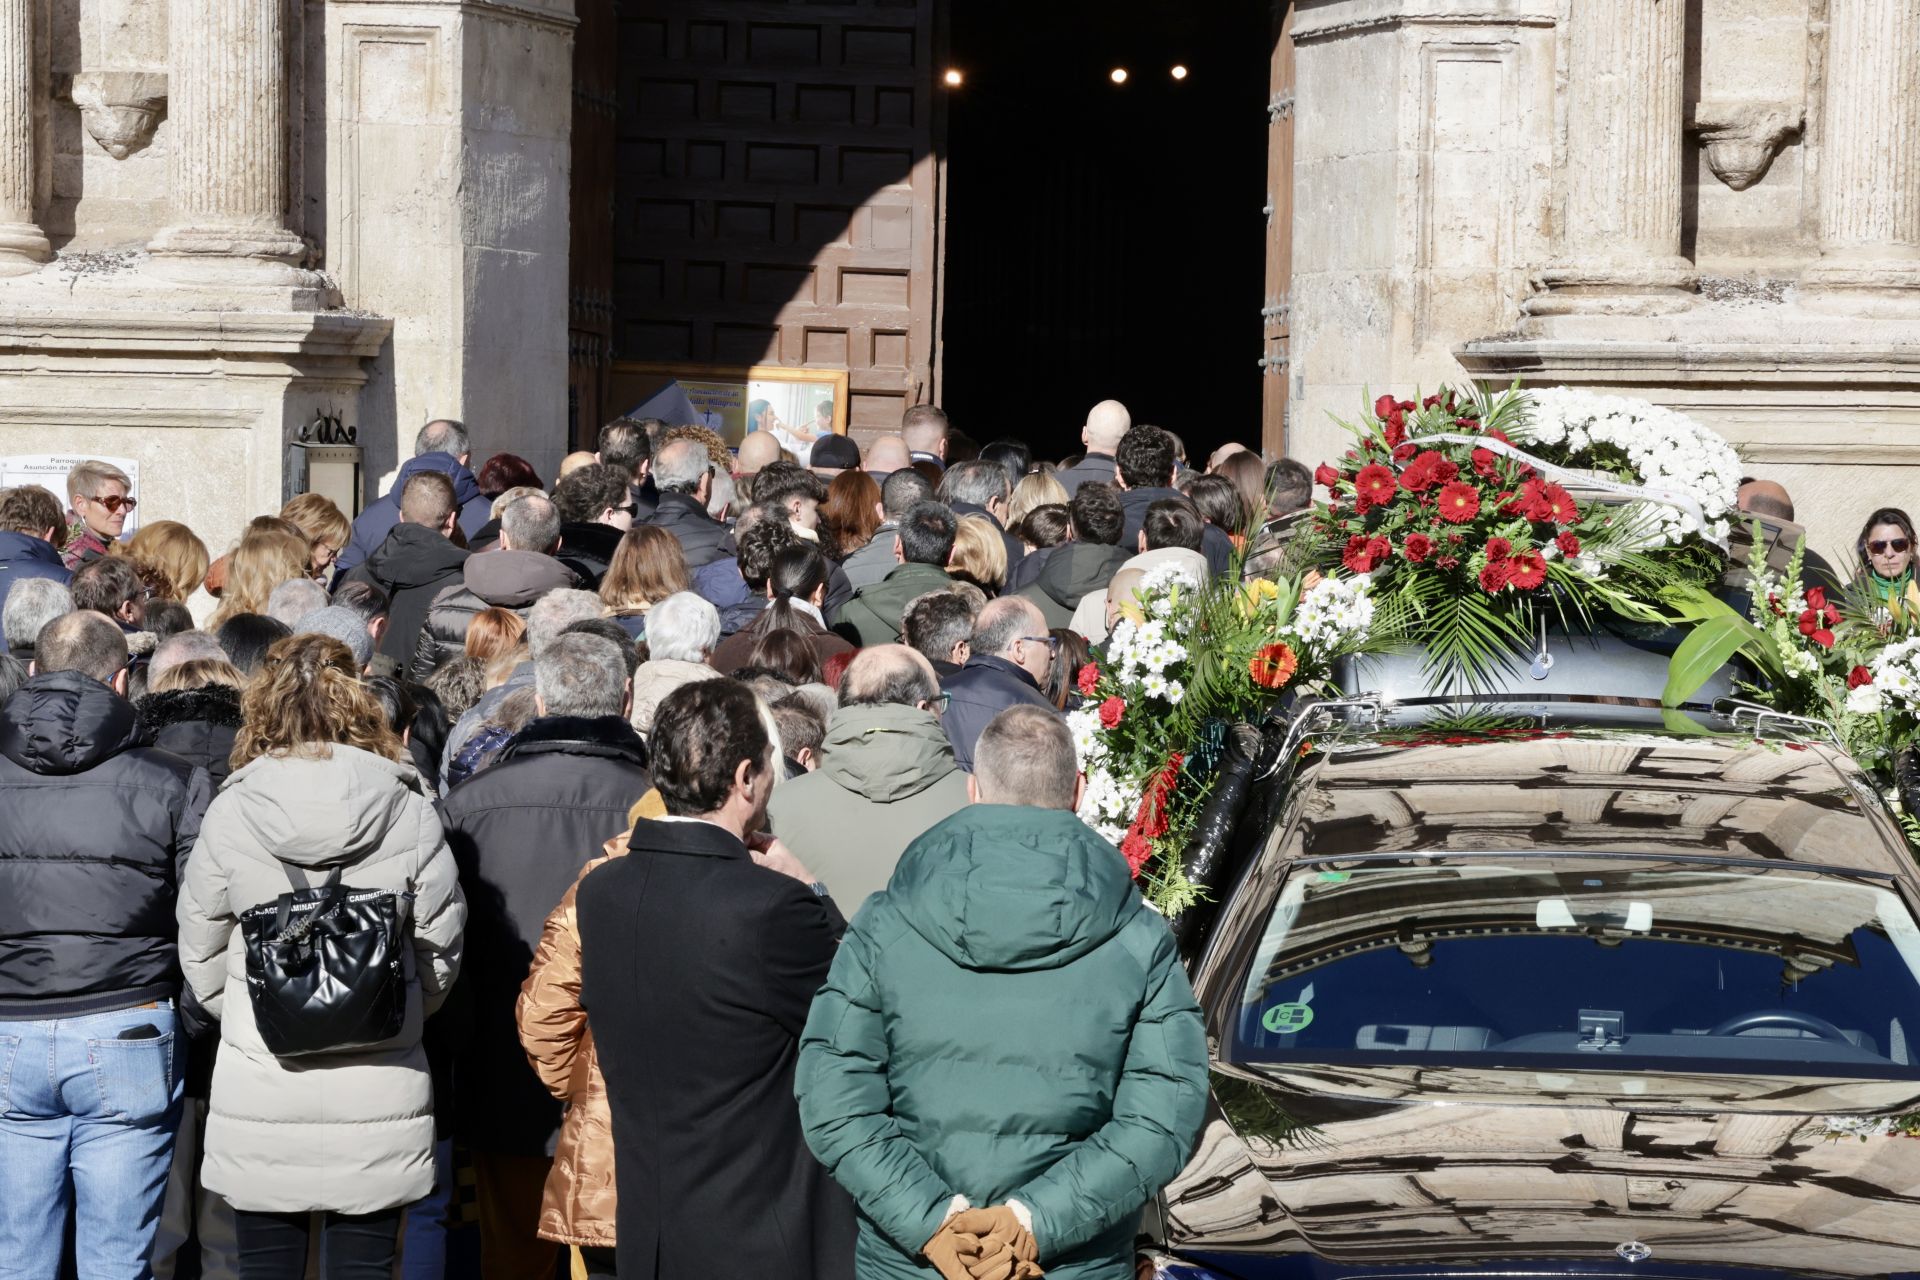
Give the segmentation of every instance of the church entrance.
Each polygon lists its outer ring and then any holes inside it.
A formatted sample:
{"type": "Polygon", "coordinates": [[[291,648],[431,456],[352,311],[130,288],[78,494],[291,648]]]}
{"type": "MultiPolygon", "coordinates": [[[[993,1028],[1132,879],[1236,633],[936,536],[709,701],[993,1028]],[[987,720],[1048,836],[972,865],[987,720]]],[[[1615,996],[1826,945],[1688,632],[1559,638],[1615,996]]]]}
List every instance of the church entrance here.
{"type": "MultiPolygon", "coordinates": [[[[950,6],[950,44],[946,126],[941,398],[957,425],[983,443],[1000,435],[1026,437],[1042,457],[1075,450],[1087,407],[1103,396],[1123,400],[1135,418],[1179,431],[1196,460],[1225,440],[1260,441],[1266,380],[1284,383],[1284,367],[1269,373],[1260,362],[1273,353],[1265,263],[1269,254],[1270,64],[1277,34],[1271,6],[1246,0],[968,0],[950,6]]],[[[1282,200],[1271,213],[1283,230],[1291,209],[1282,200]]]]}

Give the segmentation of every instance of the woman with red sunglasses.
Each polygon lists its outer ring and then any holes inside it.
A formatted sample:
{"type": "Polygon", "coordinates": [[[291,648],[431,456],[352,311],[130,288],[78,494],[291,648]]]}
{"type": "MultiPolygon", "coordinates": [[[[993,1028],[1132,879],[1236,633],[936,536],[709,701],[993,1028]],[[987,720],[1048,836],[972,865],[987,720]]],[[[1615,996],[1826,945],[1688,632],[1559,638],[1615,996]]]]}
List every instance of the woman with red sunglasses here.
{"type": "Polygon", "coordinates": [[[1856,547],[1862,568],[1855,583],[1864,584],[1873,597],[1888,612],[1891,621],[1904,627],[1920,623],[1920,586],[1916,585],[1914,573],[1915,534],[1912,521],[1905,511],[1895,508],[1882,508],[1874,512],[1865,522],[1856,547]]]}

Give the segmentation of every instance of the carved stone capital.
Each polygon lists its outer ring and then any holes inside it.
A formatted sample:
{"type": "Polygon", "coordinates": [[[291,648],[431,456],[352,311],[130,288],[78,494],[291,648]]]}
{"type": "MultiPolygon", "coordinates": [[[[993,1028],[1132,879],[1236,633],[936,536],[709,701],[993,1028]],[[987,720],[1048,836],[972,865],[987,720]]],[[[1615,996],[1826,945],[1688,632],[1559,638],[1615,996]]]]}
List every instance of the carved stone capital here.
{"type": "Polygon", "coordinates": [[[1705,101],[1695,105],[1688,128],[1699,136],[1711,172],[1733,190],[1742,192],[1762,180],[1785,141],[1801,130],[1805,119],[1804,103],[1742,100],[1705,101]]]}
{"type": "Polygon", "coordinates": [[[88,134],[112,157],[121,160],[148,145],[166,109],[168,89],[165,72],[127,71],[106,71],[77,74],[72,81],[71,96],[88,134]]]}

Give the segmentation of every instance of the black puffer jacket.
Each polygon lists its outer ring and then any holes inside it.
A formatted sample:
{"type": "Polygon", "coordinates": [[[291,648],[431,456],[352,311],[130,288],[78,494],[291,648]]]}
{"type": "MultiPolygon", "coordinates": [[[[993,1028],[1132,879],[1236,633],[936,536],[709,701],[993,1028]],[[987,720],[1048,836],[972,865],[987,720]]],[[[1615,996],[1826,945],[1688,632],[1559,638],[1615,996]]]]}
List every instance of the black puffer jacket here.
{"type": "Polygon", "coordinates": [[[659,504],[650,523],[673,534],[680,543],[690,573],[732,553],[728,549],[731,529],[708,515],[703,505],[690,496],[672,491],[662,491],[659,504]]]}
{"type": "Polygon", "coordinates": [[[366,580],[378,586],[389,594],[388,626],[379,646],[380,653],[394,659],[404,671],[411,660],[432,603],[442,589],[460,578],[469,551],[456,546],[433,529],[418,524],[397,524],[365,562],[347,575],[347,580],[366,580]]]}
{"type": "Polygon", "coordinates": [[[214,684],[195,689],[150,693],[134,704],[142,724],[151,735],[153,745],[207,771],[212,786],[217,789],[231,771],[230,759],[242,721],[240,691],[227,686],[214,684]]]}
{"type": "Polygon", "coordinates": [[[196,839],[212,791],[205,771],[148,745],[133,706],[107,686],[75,671],[33,676],[0,708],[0,1018],[69,1018],[178,996],[175,907],[179,873],[196,839]]]}
{"type": "Polygon", "coordinates": [[[524,618],[532,605],[551,590],[579,586],[576,574],[555,558],[532,551],[496,550],[469,556],[463,565],[461,581],[443,588],[431,605],[411,659],[410,678],[422,683],[442,666],[463,654],[468,626],[476,615],[490,607],[508,608],[524,618]]]}
{"type": "Polygon", "coordinates": [[[439,804],[467,902],[466,958],[459,984],[472,1012],[472,1040],[455,1055],[454,1132],[479,1150],[532,1155],[551,1154],[561,1115],[559,1105],[534,1074],[520,1045],[513,1008],[547,918],[606,840],[627,830],[629,808],[651,788],[644,745],[625,717],[548,717],[533,721],[511,740],[493,765],[456,787],[439,804]]]}

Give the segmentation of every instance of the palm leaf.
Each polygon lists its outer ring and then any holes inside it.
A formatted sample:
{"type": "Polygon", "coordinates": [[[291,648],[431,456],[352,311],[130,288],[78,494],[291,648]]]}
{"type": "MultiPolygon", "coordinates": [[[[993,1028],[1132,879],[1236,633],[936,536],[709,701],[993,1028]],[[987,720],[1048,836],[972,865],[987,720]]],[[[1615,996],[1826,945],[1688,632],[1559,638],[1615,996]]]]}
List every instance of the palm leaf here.
{"type": "Polygon", "coordinates": [[[1702,621],[1682,642],[1670,659],[1668,679],[1662,698],[1663,706],[1676,707],[1686,702],[1737,653],[1750,646],[1765,645],[1765,636],[1753,624],[1729,610],[1727,614],[1702,621]]]}

